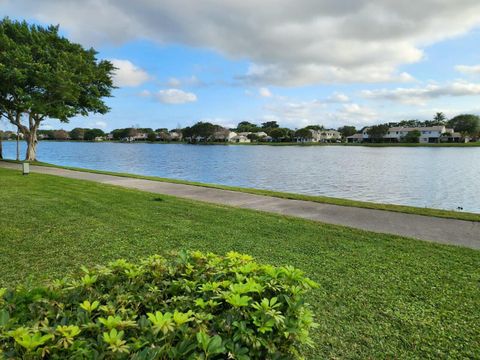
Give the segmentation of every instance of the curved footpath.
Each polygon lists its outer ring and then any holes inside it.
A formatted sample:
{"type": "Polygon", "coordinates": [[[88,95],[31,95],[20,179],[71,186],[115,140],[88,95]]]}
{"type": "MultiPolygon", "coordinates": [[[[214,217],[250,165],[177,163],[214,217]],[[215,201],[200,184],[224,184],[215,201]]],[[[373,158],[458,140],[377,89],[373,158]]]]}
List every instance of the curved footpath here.
{"type": "MultiPolygon", "coordinates": [[[[268,212],[297,217],[327,223],[346,226],[376,232],[392,234],[441,243],[468,247],[475,249],[480,249],[480,222],[475,222],[401,213],[388,211],[342,206],[305,201],[279,198],[204,187],[171,183],[76,171],[50,167],[36,166],[30,166],[31,172],[60,176],[70,178],[92,181],[155,193],[169,195],[212,203],[268,212]]],[[[20,165],[0,161],[0,167],[14,169],[20,169],[20,165]]]]}

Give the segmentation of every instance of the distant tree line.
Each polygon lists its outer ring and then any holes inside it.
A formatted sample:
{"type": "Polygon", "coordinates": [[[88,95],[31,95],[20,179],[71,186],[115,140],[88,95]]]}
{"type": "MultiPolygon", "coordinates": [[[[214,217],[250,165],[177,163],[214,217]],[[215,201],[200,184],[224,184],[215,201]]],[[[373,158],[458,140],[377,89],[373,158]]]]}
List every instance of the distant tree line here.
{"type": "MultiPolygon", "coordinates": [[[[357,130],[354,126],[343,126],[336,129],[327,129],[321,125],[309,125],[303,128],[293,130],[289,128],[282,127],[275,121],[264,122],[259,125],[246,121],[242,121],[234,128],[226,128],[220,125],[207,122],[198,122],[191,126],[176,129],[156,128],[158,129],[134,127],[115,129],[108,134],[97,128],[75,128],[70,131],[62,130],[38,130],[39,139],[48,140],[63,140],[86,141],[104,140],[125,141],[144,141],[148,142],[165,141],[179,141],[196,142],[225,141],[231,131],[246,136],[249,140],[254,142],[258,141],[291,142],[299,138],[309,141],[313,138],[314,131],[323,133],[329,131],[337,131],[343,140],[357,133],[362,132],[365,128],[357,130]]],[[[437,113],[432,120],[405,120],[374,125],[366,128],[371,142],[383,142],[385,136],[391,127],[419,127],[444,126],[473,139],[480,137],[480,119],[477,115],[469,114],[464,114],[456,116],[448,120],[443,113],[437,113]]],[[[421,134],[417,129],[408,133],[401,141],[414,143],[419,141],[421,134]]],[[[16,139],[16,133],[10,132],[0,132],[0,139],[16,139]]]]}

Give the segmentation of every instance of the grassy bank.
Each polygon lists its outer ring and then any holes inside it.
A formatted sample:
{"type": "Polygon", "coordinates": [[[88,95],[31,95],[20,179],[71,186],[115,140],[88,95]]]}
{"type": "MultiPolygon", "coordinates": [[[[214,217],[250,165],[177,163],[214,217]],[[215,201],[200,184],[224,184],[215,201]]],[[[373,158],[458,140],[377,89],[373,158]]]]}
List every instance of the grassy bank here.
{"type": "Polygon", "coordinates": [[[477,337],[480,332],[480,267],[480,252],[463,248],[435,244],[252,211],[212,205],[88,182],[38,174],[23,176],[17,171],[0,169],[0,267],[0,287],[29,281],[35,283],[46,278],[58,277],[77,270],[81,264],[101,264],[120,257],[132,260],[152,254],[182,248],[223,253],[232,250],[251,254],[261,261],[276,264],[289,264],[300,268],[321,285],[308,300],[314,307],[319,326],[314,333],[316,348],[308,353],[308,359],[333,358],[403,358],[407,359],[446,358],[480,358],[480,344],[477,337]]]}
{"type": "MultiPolygon", "coordinates": [[[[227,190],[236,191],[260,195],[271,196],[280,198],[300,200],[316,202],[337,205],[391,211],[412,214],[448,218],[471,221],[480,221],[480,214],[466,212],[452,211],[436,209],[415,207],[400,205],[375,203],[346,199],[321,196],[314,196],[257,189],[229,186],[196,182],[174,179],[170,179],[151,176],[145,176],[125,173],[121,173],[88,169],[55,165],[36,161],[35,165],[55,167],[79,171],[103,174],[165,182],[175,183],[227,190]]],[[[16,161],[6,161],[16,163],[16,161]]]]}
{"type": "Polygon", "coordinates": [[[337,146],[370,147],[480,147],[480,142],[462,143],[331,143],[309,142],[302,143],[292,142],[258,142],[254,143],[233,143],[230,145],[243,145],[248,146],[253,145],[276,146],[337,146]]]}

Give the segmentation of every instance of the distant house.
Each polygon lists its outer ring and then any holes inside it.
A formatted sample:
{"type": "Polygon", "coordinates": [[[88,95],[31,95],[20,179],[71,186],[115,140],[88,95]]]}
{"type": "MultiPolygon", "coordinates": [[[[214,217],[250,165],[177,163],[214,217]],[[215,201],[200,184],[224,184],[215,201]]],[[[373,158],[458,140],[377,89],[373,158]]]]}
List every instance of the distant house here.
{"type": "Polygon", "coordinates": [[[411,132],[416,131],[420,132],[419,143],[438,143],[443,134],[448,133],[453,133],[453,129],[447,129],[445,126],[441,125],[440,126],[422,127],[393,127],[389,128],[388,132],[384,137],[385,140],[393,142],[399,142],[411,132]]]}
{"type": "Polygon", "coordinates": [[[110,141],[114,139],[113,133],[109,133],[108,135],[107,133],[106,139],[110,141]]]}
{"type": "Polygon", "coordinates": [[[254,133],[258,138],[261,138],[268,137],[268,134],[262,131],[254,133]]]}
{"type": "Polygon", "coordinates": [[[370,129],[370,127],[366,127],[361,130],[362,137],[362,141],[367,141],[369,140],[369,136],[368,132],[370,129]]]}
{"type": "Polygon", "coordinates": [[[241,135],[235,135],[237,136],[233,136],[230,140],[231,142],[240,143],[250,143],[251,141],[247,136],[241,135]]]}
{"type": "Polygon", "coordinates": [[[148,136],[148,134],[143,132],[138,132],[137,134],[132,137],[132,140],[136,141],[140,141],[147,140],[148,136]]]}
{"type": "Polygon", "coordinates": [[[241,136],[242,136],[246,137],[251,134],[253,133],[251,132],[240,132],[236,135],[241,136]]]}
{"type": "Polygon", "coordinates": [[[214,141],[229,141],[229,140],[231,136],[230,134],[232,133],[231,131],[225,128],[220,128],[215,131],[212,138],[213,138],[214,141]]]}
{"type": "Polygon", "coordinates": [[[172,130],[169,132],[170,140],[175,141],[181,141],[183,137],[182,132],[177,130],[172,130]]]}
{"type": "Polygon", "coordinates": [[[335,130],[320,130],[319,133],[318,141],[323,142],[335,142],[341,139],[341,133],[335,130]]]}
{"type": "Polygon", "coordinates": [[[310,133],[311,133],[311,137],[297,137],[296,140],[298,142],[335,142],[341,139],[341,135],[338,131],[334,130],[317,130],[309,129],[310,133]]]}
{"type": "Polygon", "coordinates": [[[95,137],[94,141],[96,142],[100,142],[105,140],[105,138],[100,136],[96,137],[95,137]]]}
{"type": "Polygon", "coordinates": [[[239,135],[235,132],[231,131],[230,130],[227,136],[226,141],[227,141],[231,142],[234,137],[238,136],[239,135]]]}
{"type": "MultiPolygon", "coordinates": [[[[420,133],[419,142],[422,143],[457,142],[464,141],[468,141],[468,139],[463,139],[460,133],[455,133],[453,129],[447,128],[441,124],[437,126],[423,127],[390,127],[383,138],[387,142],[401,142],[410,132],[417,131],[420,133]]],[[[369,142],[369,137],[368,132],[370,128],[366,126],[360,133],[347,137],[347,142],[369,142]]]]}
{"type": "Polygon", "coordinates": [[[363,140],[363,135],[362,133],[359,133],[355,134],[346,138],[348,143],[361,143],[363,140]]]}

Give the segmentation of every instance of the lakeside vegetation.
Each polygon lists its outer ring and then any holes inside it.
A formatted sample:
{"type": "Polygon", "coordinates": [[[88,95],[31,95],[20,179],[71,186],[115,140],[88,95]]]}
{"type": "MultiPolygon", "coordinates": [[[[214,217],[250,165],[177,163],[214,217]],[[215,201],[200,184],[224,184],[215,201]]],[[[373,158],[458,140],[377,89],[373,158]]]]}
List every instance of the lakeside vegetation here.
{"type": "MultiPolygon", "coordinates": [[[[199,122],[190,127],[169,130],[165,128],[161,128],[154,130],[150,128],[130,128],[116,129],[107,134],[102,129],[76,128],[70,131],[62,130],[38,130],[38,139],[43,140],[72,141],[106,141],[129,142],[168,143],[182,143],[212,145],[272,145],[276,146],[295,145],[309,146],[316,145],[372,146],[376,147],[399,146],[411,147],[420,146],[443,147],[463,147],[480,146],[480,117],[470,114],[459,115],[449,120],[441,113],[437,113],[433,120],[422,121],[416,120],[405,120],[400,122],[381,124],[363,128],[359,130],[352,126],[343,126],[337,129],[327,129],[321,125],[311,125],[301,129],[281,128],[276,121],[269,121],[258,125],[245,121],[239,123],[236,128],[229,129],[209,122],[199,122]],[[422,133],[430,133],[432,129],[436,135],[422,135],[422,133]],[[428,136],[434,136],[431,140],[428,136]],[[360,136],[355,139],[354,135],[360,136]],[[405,135],[398,135],[399,132],[405,135]]],[[[13,132],[0,132],[0,140],[15,140],[20,135],[13,132]]]]}
{"type": "MultiPolygon", "coordinates": [[[[455,219],[469,221],[480,221],[480,214],[474,213],[427,208],[423,208],[410,206],[369,202],[347,199],[322,196],[316,196],[257,189],[205,183],[182,180],[132,174],[73,167],[63,166],[41,162],[32,162],[31,165],[54,167],[78,171],[127,177],[141,179],[190,185],[234,191],[282,198],[316,202],[342,206],[347,206],[371,209],[391,211],[417,215],[430,216],[455,219]]],[[[9,160],[3,160],[8,162],[17,163],[17,161],[9,160]]]]}
{"type": "Polygon", "coordinates": [[[374,233],[277,215],[203,203],[83,181],[38,174],[23,176],[17,171],[0,169],[0,201],[10,206],[0,207],[0,287],[28,283],[33,285],[45,280],[78,272],[80,267],[107,263],[119,257],[134,261],[151,254],[183,249],[211,251],[222,255],[232,250],[253,255],[259,261],[276,265],[292,265],[299,268],[320,285],[307,299],[313,308],[318,328],[313,331],[314,349],[306,353],[307,358],[476,358],[480,356],[478,337],[480,330],[480,291],[478,287],[480,252],[465,248],[435,244],[389,235],[374,233]]]}

